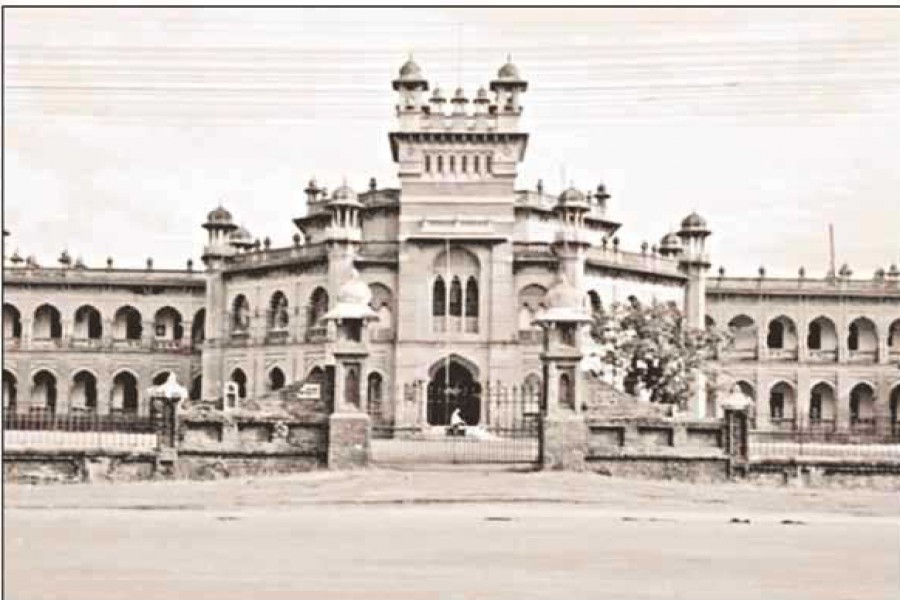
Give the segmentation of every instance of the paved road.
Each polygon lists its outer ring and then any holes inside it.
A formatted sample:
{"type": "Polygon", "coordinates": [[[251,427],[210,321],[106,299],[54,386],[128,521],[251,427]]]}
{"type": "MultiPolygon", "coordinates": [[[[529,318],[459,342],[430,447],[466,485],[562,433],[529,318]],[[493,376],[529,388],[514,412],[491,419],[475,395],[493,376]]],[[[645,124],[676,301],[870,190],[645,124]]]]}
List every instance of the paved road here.
{"type": "Polygon", "coordinates": [[[696,510],[589,506],[553,503],[487,503],[464,504],[291,505],[279,507],[159,508],[148,505],[87,509],[19,507],[6,512],[6,597],[12,600],[213,599],[407,599],[426,600],[499,599],[751,599],[882,600],[899,597],[900,528],[896,518],[819,513],[794,517],[803,523],[784,524],[785,515],[768,512],[744,513],[750,523],[733,523],[733,507],[696,510]]]}

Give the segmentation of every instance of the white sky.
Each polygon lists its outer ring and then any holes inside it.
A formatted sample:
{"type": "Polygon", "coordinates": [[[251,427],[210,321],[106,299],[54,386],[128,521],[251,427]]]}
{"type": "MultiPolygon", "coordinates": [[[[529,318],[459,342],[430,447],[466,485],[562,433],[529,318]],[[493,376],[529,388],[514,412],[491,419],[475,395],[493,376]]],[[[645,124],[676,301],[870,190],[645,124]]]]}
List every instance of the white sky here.
{"type": "Polygon", "coordinates": [[[6,9],[5,27],[5,227],[13,233],[8,245],[51,265],[64,247],[96,267],[113,255],[117,266],[141,266],[150,255],[158,267],[181,267],[190,255],[197,261],[206,235],[199,225],[220,199],[257,237],[270,236],[276,246],[290,243],[293,217],[304,214],[303,188],[311,175],[332,189],[345,177],[359,190],[374,176],[381,186],[396,184],[386,136],[394,123],[391,81],[410,50],[430,81],[449,91],[461,82],[470,94],[493,77],[509,51],[531,85],[524,99],[526,128],[532,135],[517,187],[530,189],[543,177],[546,190],[559,190],[563,175],[584,190],[604,181],[612,194],[610,216],[622,221],[623,247],[636,250],[642,240],[655,241],[694,208],[710,221],[713,266],[726,265],[728,275],[753,275],[762,263],[770,274],[793,276],[802,263],[813,277],[822,275],[827,265],[827,223],[835,224],[838,263],[848,262],[862,278],[900,258],[900,13],[894,9],[640,9],[550,10],[528,9],[6,9]]]}

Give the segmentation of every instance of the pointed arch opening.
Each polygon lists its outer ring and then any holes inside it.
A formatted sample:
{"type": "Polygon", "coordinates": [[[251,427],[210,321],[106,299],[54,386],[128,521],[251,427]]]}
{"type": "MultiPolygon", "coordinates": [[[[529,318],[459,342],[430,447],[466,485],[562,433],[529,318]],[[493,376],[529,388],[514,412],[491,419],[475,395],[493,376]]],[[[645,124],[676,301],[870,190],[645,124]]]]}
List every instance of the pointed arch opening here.
{"type": "Polygon", "coordinates": [[[850,392],[849,401],[850,424],[852,428],[862,429],[873,428],[875,424],[875,404],[876,392],[874,387],[866,382],[860,382],[853,386],[850,392]]]}
{"type": "Polygon", "coordinates": [[[55,306],[48,304],[43,304],[36,309],[34,314],[33,331],[33,338],[36,340],[43,340],[52,339],[57,340],[62,338],[62,329],[61,316],[59,311],[55,306]]]}
{"type": "Polygon", "coordinates": [[[770,358],[796,358],[796,353],[798,345],[797,332],[794,322],[789,318],[785,316],[779,316],[769,322],[768,327],[767,340],[767,347],[770,351],[770,358]]]}
{"type": "Polygon", "coordinates": [[[141,339],[143,332],[142,318],[140,312],[132,306],[123,306],[118,309],[114,315],[113,330],[113,337],[117,340],[130,340],[135,341],[141,339]]]}
{"type": "Polygon", "coordinates": [[[201,346],[205,340],[205,328],[206,312],[205,308],[200,308],[195,314],[191,326],[191,341],[193,346],[201,346]]]}
{"type": "Polygon", "coordinates": [[[290,318],[288,300],[285,294],[280,290],[273,293],[270,298],[267,322],[269,331],[278,332],[286,331],[289,325],[290,318]]]}
{"type": "Polygon", "coordinates": [[[794,387],[785,381],[776,382],[770,389],[769,396],[769,412],[770,420],[773,425],[780,426],[791,429],[795,423],[796,405],[796,395],[794,387]]]}
{"type": "Polygon", "coordinates": [[[3,333],[4,340],[17,340],[21,339],[22,333],[21,312],[13,305],[8,303],[4,303],[2,309],[3,333]]]}
{"type": "Polygon", "coordinates": [[[808,414],[810,425],[814,427],[833,426],[835,422],[836,414],[836,396],[834,388],[830,383],[822,381],[813,385],[810,391],[810,396],[808,414]]]}
{"type": "Polygon", "coordinates": [[[230,381],[237,385],[238,398],[245,399],[247,396],[247,385],[248,379],[246,374],[242,369],[236,368],[231,372],[230,381]]]}
{"type": "Polygon", "coordinates": [[[192,381],[189,393],[189,400],[199,401],[202,396],[202,375],[196,375],[192,380],[192,381]]]}
{"type": "Polygon", "coordinates": [[[477,279],[473,276],[469,276],[466,283],[464,308],[465,316],[465,331],[468,333],[477,333],[479,328],[478,326],[479,318],[479,288],[477,279]]]}
{"type": "Polygon", "coordinates": [[[139,391],[137,377],[129,371],[122,371],[114,376],[113,383],[111,403],[113,413],[120,413],[132,415],[137,415],[139,411],[139,391]]]}
{"type": "Polygon", "coordinates": [[[233,335],[246,335],[249,331],[251,316],[251,310],[249,301],[244,294],[239,294],[232,299],[231,308],[231,331],[233,335]]]}
{"type": "Polygon", "coordinates": [[[74,413],[83,412],[92,413],[96,413],[98,405],[97,388],[97,380],[94,374],[86,370],[83,370],[76,373],[73,378],[72,389],[70,395],[70,410],[74,413]]]}
{"type": "Polygon", "coordinates": [[[184,335],[184,331],[181,313],[176,309],[170,306],[166,306],[159,309],[154,316],[154,335],[157,340],[164,341],[181,341],[184,335]]]}
{"type": "Polygon", "coordinates": [[[878,338],[877,333],[877,329],[873,321],[865,317],[860,317],[853,320],[848,327],[847,344],[851,359],[857,362],[875,362],[877,358],[878,338]]]}
{"type": "Polygon", "coordinates": [[[57,381],[56,375],[47,370],[40,370],[32,377],[32,386],[31,405],[32,409],[50,414],[55,414],[58,408],[57,403],[58,398],[57,381]]]}
{"type": "Polygon", "coordinates": [[[477,425],[481,419],[481,386],[477,381],[477,371],[470,362],[454,354],[434,364],[430,370],[430,379],[427,389],[427,421],[432,426],[445,426],[450,424],[452,415],[458,410],[461,418],[470,426],[477,425]]]}
{"type": "Polygon", "coordinates": [[[731,347],[729,353],[730,357],[737,360],[755,360],[757,357],[757,328],[756,324],[752,318],[743,314],[734,317],[728,323],[728,327],[732,337],[731,347]]]}
{"type": "Polygon", "coordinates": [[[96,308],[90,305],[83,305],[77,309],[75,313],[72,334],[73,338],[80,339],[99,340],[102,336],[102,321],[100,313],[96,308]]]}
{"type": "Polygon", "coordinates": [[[381,374],[373,371],[368,374],[367,381],[367,411],[373,421],[379,423],[383,421],[384,414],[383,399],[383,390],[384,382],[381,374]]]}
{"type": "Polygon", "coordinates": [[[285,387],[286,381],[286,377],[281,368],[276,366],[269,371],[268,378],[268,382],[267,386],[270,391],[278,391],[285,387]]]}
{"type": "Polygon", "coordinates": [[[3,369],[2,378],[3,408],[12,412],[16,412],[18,405],[18,383],[17,378],[12,372],[7,369],[3,369]]]}

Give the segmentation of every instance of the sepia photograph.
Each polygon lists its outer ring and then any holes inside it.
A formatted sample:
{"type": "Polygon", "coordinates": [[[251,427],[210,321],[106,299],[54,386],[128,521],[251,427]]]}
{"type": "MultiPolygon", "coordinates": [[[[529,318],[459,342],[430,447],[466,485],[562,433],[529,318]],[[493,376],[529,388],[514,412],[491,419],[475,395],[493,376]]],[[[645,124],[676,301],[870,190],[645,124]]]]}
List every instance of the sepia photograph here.
{"type": "Polygon", "coordinates": [[[887,600],[900,598],[900,17],[897,7],[575,7],[23,6],[2,7],[2,327],[3,597],[12,600],[596,600],[887,600]]]}

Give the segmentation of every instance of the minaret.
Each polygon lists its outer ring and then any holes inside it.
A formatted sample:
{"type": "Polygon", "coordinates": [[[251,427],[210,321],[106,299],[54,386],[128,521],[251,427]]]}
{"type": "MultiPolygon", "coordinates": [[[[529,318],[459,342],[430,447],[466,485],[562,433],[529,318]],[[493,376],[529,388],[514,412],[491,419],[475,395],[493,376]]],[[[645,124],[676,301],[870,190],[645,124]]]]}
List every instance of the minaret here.
{"type": "MultiPolygon", "coordinates": [[[[685,287],[684,314],[688,329],[704,329],[706,309],[705,286],[706,273],[710,266],[709,258],[706,252],[705,240],[711,233],[705,220],[694,211],[682,221],[680,230],[677,234],[682,242],[683,250],[679,258],[679,267],[688,277],[685,287]]],[[[706,386],[704,373],[697,373],[690,411],[694,418],[704,418],[706,414],[706,386]]]]}
{"type": "Polygon", "coordinates": [[[428,90],[429,86],[422,73],[420,68],[411,57],[401,66],[398,78],[392,81],[394,91],[398,91],[398,102],[396,108],[398,119],[400,123],[400,129],[405,131],[417,129],[421,123],[421,118],[426,110],[421,93],[428,90]]]}
{"type": "Polygon", "coordinates": [[[207,268],[206,277],[206,337],[202,354],[202,400],[215,400],[222,394],[224,381],[222,340],[227,336],[227,308],[223,271],[226,261],[238,251],[230,242],[230,234],[239,228],[233,221],[232,214],[221,205],[208,214],[207,221],[202,225],[208,232],[208,243],[204,248],[202,259],[207,268]]]}
{"type": "Polygon", "coordinates": [[[332,350],[334,365],[334,409],[329,421],[328,467],[340,469],[366,465],[369,455],[370,421],[368,416],[364,391],[367,379],[368,337],[367,327],[369,322],[377,320],[377,315],[370,307],[372,292],[356,270],[352,268],[349,279],[340,286],[335,306],[322,317],[324,321],[334,324],[335,340],[332,350]]]}
{"type": "Polygon", "coordinates": [[[591,207],[589,200],[584,193],[574,187],[570,187],[561,193],[554,210],[559,221],[557,235],[553,246],[555,254],[559,257],[562,268],[569,282],[580,289],[583,278],[585,253],[590,246],[588,238],[584,233],[584,220],[591,207]]]}
{"type": "Polygon", "coordinates": [[[534,321],[544,330],[544,346],[540,357],[543,364],[542,430],[544,441],[541,458],[545,468],[579,470],[583,468],[584,450],[587,444],[587,429],[582,414],[582,406],[585,402],[586,387],[585,377],[579,365],[583,355],[582,345],[585,331],[591,321],[583,302],[583,293],[570,283],[564,273],[560,273],[558,280],[545,296],[546,310],[534,321]]]}
{"type": "Polygon", "coordinates": [[[496,105],[492,107],[497,117],[497,130],[503,132],[510,132],[517,131],[519,119],[522,113],[522,108],[519,101],[519,95],[527,90],[527,82],[521,78],[518,68],[511,61],[511,57],[507,56],[507,62],[498,71],[497,79],[491,81],[490,88],[495,94],[496,105]]]}

